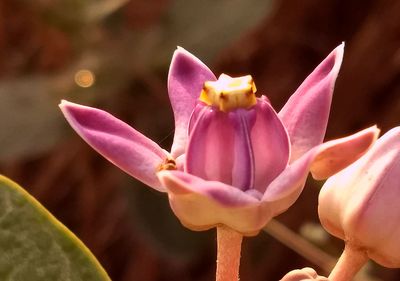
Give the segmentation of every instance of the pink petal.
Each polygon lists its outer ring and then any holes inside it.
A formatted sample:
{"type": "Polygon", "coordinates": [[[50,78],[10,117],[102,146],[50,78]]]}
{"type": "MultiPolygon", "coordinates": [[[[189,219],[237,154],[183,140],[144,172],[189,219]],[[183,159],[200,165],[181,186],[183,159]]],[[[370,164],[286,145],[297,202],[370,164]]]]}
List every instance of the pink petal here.
{"type": "Polygon", "coordinates": [[[380,131],[375,125],[350,136],[339,139],[334,142],[328,142],[324,150],[318,154],[318,155],[314,160],[311,167],[311,172],[314,178],[318,180],[323,180],[338,172],[352,163],[366,153],[371,146],[377,139],[380,131]]]}
{"type": "Polygon", "coordinates": [[[205,81],[214,81],[216,78],[206,65],[190,53],[182,48],[178,47],[173,56],[169,71],[168,82],[168,88],[169,96],[174,114],[175,124],[175,129],[174,140],[171,152],[172,156],[176,158],[183,154],[186,146],[188,132],[188,125],[191,114],[199,97],[205,81]]]}
{"type": "Polygon", "coordinates": [[[160,191],[166,190],[161,186],[156,174],[157,168],[167,156],[165,152],[155,143],[138,132],[125,123],[106,112],[98,109],[76,104],[63,100],[59,105],[65,117],[75,131],[91,146],[108,160],[132,176],[146,184],[160,191]]]}
{"type": "Polygon", "coordinates": [[[232,110],[228,114],[212,108],[199,104],[194,111],[190,124],[190,139],[186,156],[186,166],[187,172],[208,180],[220,181],[244,190],[255,189],[263,193],[266,186],[286,168],[289,159],[290,147],[287,132],[277,115],[269,103],[263,99],[259,99],[256,105],[250,109],[240,109],[232,110]]]}
{"type": "Polygon", "coordinates": [[[258,199],[234,187],[219,182],[211,181],[205,181],[192,175],[178,171],[160,171],[158,175],[162,183],[167,189],[171,206],[175,214],[185,226],[193,230],[206,230],[221,224],[226,225],[235,230],[247,235],[253,235],[259,232],[262,226],[271,218],[268,206],[260,204],[258,199]]]}
{"type": "Polygon", "coordinates": [[[232,173],[234,136],[234,130],[228,121],[227,115],[211,108],[203,106],[197,106],[193,115],[196,115],[201,122],[197,122],[192,119],[190,123],[196,125],[191,125],[190,139],[186,154],[186,162],[185,167],[187,172],[207,180],[216,180],[228,184],[232,184],[232,173]],[[224,157],[221,156],[223,151],[224,157]]]}
{"type": "Polygon", "coordinates": [[[277,215],[289,208],[297,199],[303,188],[310,168],[312,168],[317,177],[327,176],[340,171],[355,161],[368,150],[371,145],[376,139],[379,130],[374,126],[347,137],[330,141],[322,144],[314,148],[295,161],[276,178],[267,188],[262,200],[273,204],[271,208],[274,212],[274,215],[277,215]],[[327,165],[325,168],[323,165],[327,165]]]}
{"type": "Polygon", "coordinates": [[[229,112],[228,114],[208,106],[198,105],[195,110],[191,123],[190,139],[186,155],[186,168],[188,173],[195,175],[207,180],[211,180],[220,181],[238,188],[245,190],[253,186],[254,182],[254,162],[249,130],[254,122],[255,110],[249,110],[239,109],[229,112]]]}
{"type": "MultiPolygon", "coordinates": [[[[232,181],[232,185],[244,189],[254,186],[254,176],[255,169],[253,148],[250,133],[254,117],[254,113],[252,110],[238,109],[229,113],[229,117],[234,127],[234,137],[233,158],[232,181]]],[[[222,150],[220,152],[219,158],[225,158],[225,154],[221,154],[222,150]]]]}
{"type": "Polygon", "coordinates": [[[328,56],[305,80],[291,97],[279,113],[280,118],[288,131],[292,145],[291,158],[290,162],[294,161],[303,155],[304,153],[322,142],[325,134],[335,82],[342,62],[344,49],[344,42],[334,50],[328,56]]]}
{"type": "Polygon", "coordinates": [[[311,163],[318,153],[320,147],[316,147],[305,154],[285,169],[267,188],[261,200],[269,204],[274,216],[279,215],[290,207],[297,199],[301,193],[305,184],[311,163]]]}
{"type": "Polygon", "coordinates": [[[260,98],[255,108],[257,114],[255,123],[251,130],[251,140],[254,154],[255,168],[255,181],[254,188],[263,193],[264,193],[265,189],[286,167],[289,161],[290,149],[289,137],[283,125],[270,103],[260,98]]]}

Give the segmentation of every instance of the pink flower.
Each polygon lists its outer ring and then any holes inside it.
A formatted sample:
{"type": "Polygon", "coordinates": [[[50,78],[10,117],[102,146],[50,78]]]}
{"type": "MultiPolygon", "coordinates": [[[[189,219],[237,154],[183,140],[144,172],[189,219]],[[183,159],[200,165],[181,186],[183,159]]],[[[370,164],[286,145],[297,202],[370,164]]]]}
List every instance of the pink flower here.
{"type": "Polygon", "coordinates": [[[319,215],[321,222],[327,231],[346,242],[346,247],[363,255],[386,267],[400,267],[400,205],[399,201],[400,195],[400,127],[396,127],[380,137],[371,149],[361,158],[339,173],[329,178],[321,190],[319,198],[319,215]]]}
{"type": "Polygon", "coordinates": [[[129,174],[155,189],[168,193],[172,209],[183,224],[193,230],[205,230],[222,223],[245,235],[254,235],[273,217],[284,211],[293,204],[301,192],[310,168],[315,178],[323,179],[337,172],[359,158],[376,139],[379,130],[374,126],[349,137],[321,144],[325,133],[334,85],[343,56],[343,44],[338,47],[321,63],[292,96],[282,110],[277,115],[266,97],[255,98],[255,86],[250,75],[235,79],[223,74],[217,80],[212,72],[198,59],[182,48],[178,48],[173,56],[168,79],[168,91],[175,118],[175,130],[174,141],[170,153],[126,124],[104,111],[63,101],[60,106],[71,126],[94,148],[106,158],[129,174]]]}

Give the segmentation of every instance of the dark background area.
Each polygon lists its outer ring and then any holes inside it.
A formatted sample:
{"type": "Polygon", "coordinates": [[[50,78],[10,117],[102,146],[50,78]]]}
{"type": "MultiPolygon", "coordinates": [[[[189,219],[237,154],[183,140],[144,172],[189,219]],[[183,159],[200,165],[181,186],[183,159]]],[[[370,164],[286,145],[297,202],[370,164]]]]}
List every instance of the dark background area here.
{"type": "MultiPolygon", "coordinates": [[[[93,1],[65,0],[0,0],[0,172],[22,185],[71,230],[93,251],[114,281],[214,280],[215,266],[215,231],[192,232],[183,228],[171,212],[165,195],[149,189],[123,173],[98,155],[69,128],[58,109],[57,104],[61,98],[105,109],[130,124],[168,150],[172,140],[173,120],[166,89],[167,73],[171,55],[178,44],[205,61],[218,76],[222,72],[233,75],[252,74],[259,93],[267,95],[278,111],[287,99],[320,61],[344,40],[346,44],[344,61],[337,81],[326,139],[340,137],[376,123],[384,132],[400,123],[400,2],[393,0],[360,1],[326,0],[291,1],[287,0],[220,0],[216,1],[152,0],[145,1],[111,0],[93,1]],[[90,70],[96,82],[90,87],[80,87],[73,78],[82,69],[90,70]]],[[[244,241],[240,280],[277,280],[291,269],[312,266],[325,275],[323,266],[305,259],[264,232],[244,241]]],[[[340,255],[343,243],[333,238],[319,227],[317,213],[318,188],[323,183],[310,181],[296,204],[277,219],[333,257],[340,255]]],[[[367,269],[368,280],[399,280],[400,272],[370,264],[367,269]]],[[[89,74],[78,79],[86,83],[92,78],[89,74]]]]}

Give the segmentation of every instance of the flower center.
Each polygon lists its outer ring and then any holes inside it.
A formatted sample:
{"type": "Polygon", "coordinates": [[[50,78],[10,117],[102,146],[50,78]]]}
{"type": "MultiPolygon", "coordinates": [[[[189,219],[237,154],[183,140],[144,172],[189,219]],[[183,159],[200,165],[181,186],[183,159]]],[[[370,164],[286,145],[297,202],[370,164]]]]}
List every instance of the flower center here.
{"type": "Polygon", "coordinates": [[[256,90],[255,84],[251,75],[242,76],[242,77],[233,78],[225,74],[221,74],[217,81],[205,81],[199,100],[210,106],[217,106],[221,111],[226,112],[239,108],[249,108],[255,105],[257,102],[255,94],[256,90]]]}
{"type": "Polygon", "coordinates": [[[165,170],[177,170],[177,168],[175,160],[171,157],[167,157],[157,168],[157,172],[165,170]]]}

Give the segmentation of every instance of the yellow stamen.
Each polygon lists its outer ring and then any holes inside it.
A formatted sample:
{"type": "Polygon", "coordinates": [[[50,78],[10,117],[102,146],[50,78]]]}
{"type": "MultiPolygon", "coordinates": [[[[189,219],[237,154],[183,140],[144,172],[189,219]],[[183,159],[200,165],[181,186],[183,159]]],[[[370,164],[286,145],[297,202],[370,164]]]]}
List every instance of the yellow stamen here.
{"type": "Polygon", "coordinates": [[[171,157],[168,156],[166,159],[164,159],[162,163],[161,162],[157,168],[157,172],[165,170],[177,170],[177,168],[175,160],[171,157]]]}
{"type": "Polygon", "coordinates": [[[251,75],[234,78],[222,73],[217,81],[205,81],[199,100],[209,105],[218,107],[221,111],[226,112],[238,108],[249,108],[256,104],[256,95],[255,97],[256,87],[251,75]]]}

